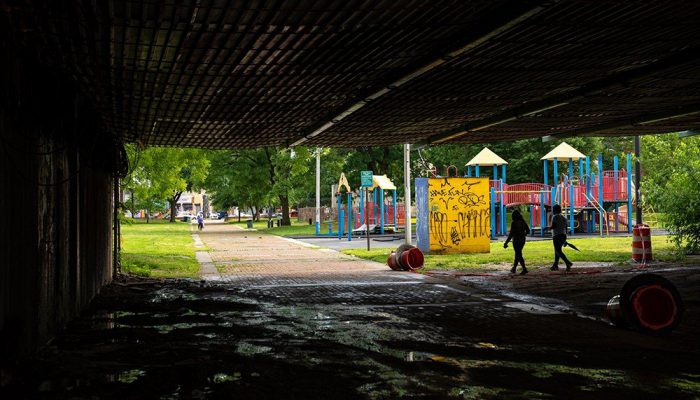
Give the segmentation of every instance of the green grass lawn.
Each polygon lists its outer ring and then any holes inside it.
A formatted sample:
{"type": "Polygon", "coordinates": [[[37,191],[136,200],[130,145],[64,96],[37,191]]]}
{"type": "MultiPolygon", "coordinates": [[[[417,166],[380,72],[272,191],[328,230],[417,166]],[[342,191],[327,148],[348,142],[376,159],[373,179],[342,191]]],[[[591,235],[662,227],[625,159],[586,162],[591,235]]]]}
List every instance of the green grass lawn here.
{"type": "MultiPolygon", "coordinates": [[[[261,219],[261,221],[255,221],[253,224],[253,228],[266,233],[282,236],[304,236],[315,235],[315,225],[308,225],[308,222],[291,219],[292,226],[281,226],[279,227],[267,228],[267,219],[261,219]]],[[[233,218],[228,222],[246,228],[246,220],[242,218],[241,222],[238,222],[237,218],[233,218]]],[[[328,234],[328,222],[322,222],[320,226],[320,234],[328,234]]],[[[336,220],[332,224],[333,231],[337,233],[338,225],[336,220]]],[[[415,226],[415,218],[412,219],[415,226]]]]}
{"type": "Polygon", "coordinates": [[[136,275],[156,277],[196,277],[199,269],[199,265],[195,257],[195,250],[188,223],[179,222],[173,223],[163,220],[152,220],[147,224],[143,221],[136,220],[133,224],[122,224],[122,271],[136,275]]]}
{"type": "MultiPolygon", "coordinates": [[[[631,259],[631,237],[617,237],[613,238],[592,238],[570,239],[571,243],[579,248],[582,252],[577,252],[567,247],[564,251],[572,262],[606,262],[625,263],[631,259]]],[[[425,268],[429,270],[452,269],[473,269],[501,263],[512,263],[514,254],[511,244],[508,249],[503,249],[503,241],[491,243],[491,253],[481,254],[425,255],[425,268]]],[[[528,266],[550,266],[553,260],[553,251],[551,241],[529,241],[524,248],[524,257],[528,266]]],[[[680,261],[683,257],[675,249],[665,236],[652,237],[653,259],[661,261],[680,261]]],[[[368,251],[360,249],[343,250],[344,253],[386,264],[387,255],[395,248],[380,248],[368,251]]]]}
{"type": "MultiPolygon", "coordinates": [[[[292,226],[284,226],[269,228],[267,228],[267,219],[262,219],[259,221],[254,221],[253,228],[263,232],[281,236],[310,235],[315,235],[315,225],[308,225],[308,222],[302,222],[292,219],[292,226]]],[[[239,223],[235,217],[230,223],[246,228],[246,222],[244,218],[239,223]]],[[[325,222],[321,224],[321,233],[328,233],[328,223],[325,222]]],[[[333,222],[333,230],[337,232],[337,223],[333,222]]]]}

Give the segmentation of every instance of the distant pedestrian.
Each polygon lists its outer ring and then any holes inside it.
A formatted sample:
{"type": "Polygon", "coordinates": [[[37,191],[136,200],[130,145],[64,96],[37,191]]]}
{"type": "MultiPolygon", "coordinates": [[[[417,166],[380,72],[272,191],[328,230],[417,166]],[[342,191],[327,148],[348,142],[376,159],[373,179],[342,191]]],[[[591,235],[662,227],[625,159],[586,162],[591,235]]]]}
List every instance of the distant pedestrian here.
{"type": "Polygon", "coordinates": [[[514,210],[512,214],[512,221],[509,235],[504,244],[504,248],[508,248],[508,243],[512,240],[515,253],[514,264],[511,270],[511,273],[515,273],[517,269],[518,263],[520,263],[522,267],[521,275],[527,274],[528,272],[522,252],[526,242],[527,235],[530,234],[530,229],[521,214],[519,210],[514,210]]]}
{"type": "Polygon", "coordinates": [[[573,263],[568,260],[562,249],[567,242],[567,220],[562,214],[561,206],[557,204],[553,208],[553,215],[550,228],[552,230],[553,244],[555,256],[553,265],[551,266],[550,270],[555,271],[559,269],[558,266],[560,259],[564,261],[566,265],[566,271],[569,272],[573,263]]]}
{"type": "Polygon", "coordinates": [[[202,214],[198,214],[197,219],[198,226],[198,230],[201,231],[203,230],[203,219],[204,221],[202,214]]]}

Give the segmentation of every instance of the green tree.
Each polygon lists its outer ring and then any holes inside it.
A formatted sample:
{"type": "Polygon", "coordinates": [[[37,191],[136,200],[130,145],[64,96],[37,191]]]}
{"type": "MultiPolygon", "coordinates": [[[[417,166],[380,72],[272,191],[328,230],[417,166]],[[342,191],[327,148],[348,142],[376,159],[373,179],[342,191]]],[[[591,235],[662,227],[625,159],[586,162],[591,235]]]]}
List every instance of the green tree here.
{"type": "Polygon", "coordinates": [[[267,203],[271,189],[269,182],[269,173],[263,166],[268,160],[262,148],[253,150],[237,150],[215,151],[210,154],[211,164],[210,172],[205,182],[205,186],[212,196],[212,200],[217,208],[228,209],[235,206],[241,209],[250,209],[254,218],[258,218],[259,211],[262,205],[267,203]]]}
{"type": "Polygon", "coordinates": [[[213,194],[214,201],[219,205],[236,205],[249,207],[258,211],[262,206],[273,205],[281,206],[282,211],[282,225],[290,225],[290,205],[295,203],[301,198],[305,197],[309,182],[313,183],[313,175],[309,173],[312,162],[311,154],[307,148],[301,147],[290,149],[278,147],[269,147],[260,149],[225,151],[212,157],[213,164],[211,173],[206,186],[213,194]]]}
{"type": "Polygon", "coordinates": [[[125,187],[133,193],[137,201],[151,207],[165,203],[169,203],[170,213],[170,222],[176,222],[176,205],[182,193],[187,190],[197,190],[201,188],[208,172],[210,163],[204,150],[169,148],[154,147],[140,150],[132,146],[128,150],[132,170],[125,181],[125,187]]]}
{"type": "Polygon", "coordinates": [[[643,170],[642,179],[643,200],[653,205],[656,210],[663,213],[665,217],[664,221],[670,232],[676,245],[688,252],[697,253],[700,249],[700,137],[679,138],[677,134],[642,136],[642,147],[641,162],[643,170]]]}

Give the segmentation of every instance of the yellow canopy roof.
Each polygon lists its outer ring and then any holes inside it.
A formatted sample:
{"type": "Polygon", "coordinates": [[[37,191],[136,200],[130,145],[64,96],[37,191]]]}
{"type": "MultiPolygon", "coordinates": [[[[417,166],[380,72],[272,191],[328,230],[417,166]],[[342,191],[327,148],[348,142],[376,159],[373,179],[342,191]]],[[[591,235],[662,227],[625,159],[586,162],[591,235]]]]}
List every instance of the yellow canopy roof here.
{"type": "Polygon", "coordinates": [[[509,164],[499,156],[486,147],[480,152],[465,165],[472,166],[476,165],[483,166],[491,166],[509,164]]]}
{"type": "Polygon", "coordinates": [[[372,190],[373,190],[378,187],[384,190],[396,190],[396,187],[389,178],[385,175],[373,175],[373,183],[372,190]]]}
{"type": "Polygon", "coordinates": [[[567,160],[569,159],[576,160],[587,157],[581,153],[565,142],[563,142],[547,154],[540,159],[543,160],[553,160],[555,157],[559,160],[567,160]]]}

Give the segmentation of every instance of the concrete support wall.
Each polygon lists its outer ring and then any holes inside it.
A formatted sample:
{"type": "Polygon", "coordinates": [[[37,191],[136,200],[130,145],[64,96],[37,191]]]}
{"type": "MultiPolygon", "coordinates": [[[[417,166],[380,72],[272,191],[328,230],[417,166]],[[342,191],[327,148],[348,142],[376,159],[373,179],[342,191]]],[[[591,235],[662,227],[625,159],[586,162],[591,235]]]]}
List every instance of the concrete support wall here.
{"type": "Polygon", "coordinates": [[[81,96],[70,79],[42,65],[34,55],[21,51],[4,40],[0,45],[0,128],[0,365],[29,354],[44,344],[73,317],[78,314],[112,277],[112,171],[116,165],[113,141],[102,131],[91,103],[81,96]]]}

